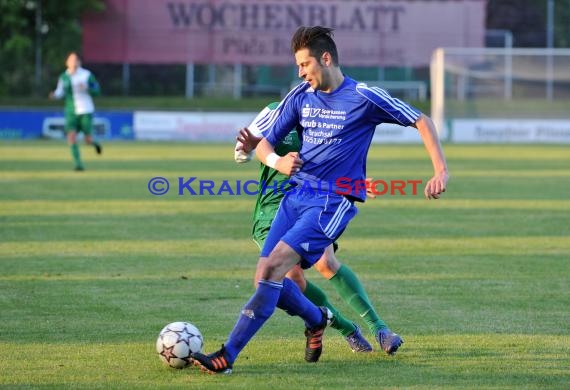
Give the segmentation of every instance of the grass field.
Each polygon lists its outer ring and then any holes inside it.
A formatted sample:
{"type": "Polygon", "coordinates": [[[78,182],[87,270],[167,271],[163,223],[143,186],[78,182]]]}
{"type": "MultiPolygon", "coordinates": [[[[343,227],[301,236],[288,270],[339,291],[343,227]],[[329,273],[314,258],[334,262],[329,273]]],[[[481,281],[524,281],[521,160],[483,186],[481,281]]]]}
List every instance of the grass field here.
{"type": "MultiPolygon", "coordinates": [[[[303,361],[304,340],[302,322],[278,311],[242,353],[232,376],[207,376],[194,369],[176,370],[161,365],[153,346],[159,330],[168,322],[183,320],[194,322],[204,334],[208,352],[218,348],[233,325],[240,308],[252,292],[251,281],[258,251],[249,236],[253,196],[177,196],[177,177],[236,181],[256,178],[257,165],[235,166],[230,145],[202,145],[159,143],[106,143],[103,157],[82,146],[87,172],[73,173],[68,149],[63,142],[0,142],[0,387],[83,388],[310,389],[375,388],[568,388],[570,384],[570,148],[555,146],[445,146],[452,177],[443,200],[427,202],[419,196],[386,196],[367,202],[341,239],[339,257],[358,273],[383,317],[407,342],[394,358],[379,352],[355,356],[335,330],[327,330],[322,360],[313,366],[303,361]],[[163,176],[171,181],[171,191],[162,197],[150,195],[146,185],[153,176],[163,176]]],[[[371,176],[384,179],[427,179],[432,171],[422,146],[373,146],[367,167],[371,176]]],[[[309,277],[323,287],[350,319],[356,317],[322,278],[310,270],[309,277]]]]}

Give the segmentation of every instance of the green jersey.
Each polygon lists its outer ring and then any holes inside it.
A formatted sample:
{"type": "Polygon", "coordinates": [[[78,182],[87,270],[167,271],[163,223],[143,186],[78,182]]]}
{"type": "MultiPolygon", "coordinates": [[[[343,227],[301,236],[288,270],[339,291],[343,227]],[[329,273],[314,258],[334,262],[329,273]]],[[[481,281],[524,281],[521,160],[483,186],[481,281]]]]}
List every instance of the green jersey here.
{"type": "Polygon", "coordinates": [[[60,75],[54,95],[58,99],[64,98],[65,110],[66,115],[74,115],[91,114],[94,110],[94,104],[91,96],[100,94],[100,88],[98,82],[89,70],[79,67],[73,74],[69,74],[67,70],[60,75]]]}
{"type": "MultiPolygon", "coordinates": [[[[253,226],[252,235],[255,242],[261,247],[264,242],[272,222],[276,214],[282,199],[284,195],[290,187],[289,181],[289,177],[261,163],[260,168],[259,187],[253,217],[253,226]]],[[[290,152],[298,152],[301,147],[301,142],[297,130],[293,129],[275,149],[275,151],[278,155],[283,156],[290,152]]],[[[267,107],[274,110],[277,106],[277,102],[267,107]]]]}

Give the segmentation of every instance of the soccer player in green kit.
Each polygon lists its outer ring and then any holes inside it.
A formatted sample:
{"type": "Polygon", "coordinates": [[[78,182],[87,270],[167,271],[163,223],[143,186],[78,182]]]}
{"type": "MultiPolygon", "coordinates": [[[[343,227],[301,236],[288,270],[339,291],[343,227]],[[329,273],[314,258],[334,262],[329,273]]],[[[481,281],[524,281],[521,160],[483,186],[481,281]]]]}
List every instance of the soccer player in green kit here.
{"type": "Polygon", "coordinates": [[[61,74],[58,80],[56,90],[49,94],[49,98],[64,99],[65,127],[66,134],[75,166],[75,171],[83,171],[84,167],[80,157],[80,152],[77,143],[77,132],[83,132],[85,141],[88,145],[93,145],[97,154],[102,154],[102,148],[100,144],[92,139],[92,128],[94,105],[92,98],[100,93],[100,87],[98,82],[90,71],[81,67],[81,61],[79,55],[75,52],[71,52],[66,59],[66,71],[61,74]]]}
{"type": "MultiPolygon", "coordinates": [[[[360,316],[364,319],[370,331],[379,343],[379,331],[388,327],[377,314],[358,278],[349,267],[340,263],[334,255],[338,245],[334,242],[325,252],[315,267],[325,278],[331,282],[344,301],[360,316]]],[[[260,171],[259,186],[253,218],[252,236],[257,245],[262,248],[282,199],[289,189],[289,177],[261,163],[260,171]]],[[[343,316],[330,302],[325,292],[316,285],[305,278],[303,269],[298,264],[287,276],[299,286],[305,296],[317,306],[327,306],[333,314],[332,328],[337,329],[345,338],[353,352],[372,352],[372,347],[362,334],[358,326],[343,316]]],[[[237,140],[235,156],[236,163],[244,163],[250,161],[253,150],[261,139],[260,135],[256,136],[254,126],[250,126],[241,130],[237,140]]],[[[282,156],[292,152],[298,152],[302,146],[297,132],[294,128],[275,149],[277,154],[282,156]]],[[[268,105],[258,116],[261,117],[278,106],[277,102],[268,105]]]]}

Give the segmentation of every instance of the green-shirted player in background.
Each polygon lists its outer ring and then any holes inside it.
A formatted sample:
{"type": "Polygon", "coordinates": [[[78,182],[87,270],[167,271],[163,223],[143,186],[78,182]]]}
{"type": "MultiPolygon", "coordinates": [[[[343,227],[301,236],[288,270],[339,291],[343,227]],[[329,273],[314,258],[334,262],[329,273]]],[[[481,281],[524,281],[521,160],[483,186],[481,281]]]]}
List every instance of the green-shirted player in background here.
{"type": "MultiPolygon", "coordinates": [[[[386,324],[381,320],[370,301],[364,288],[355,274],[348,266],[341,264],[335,256],[336,244],[335,248],[332,244],[314,266],[331,283],[343,299],[359,316],[363,318],[374,337],[380,343],[380,331],[387,328],[386,324]]],[[[262,248],[281,201],[289,187],[288,182],[290,178],[261,163],[258,193],[253,218],[252,236],[257,245],[262,248]]],[[[287,276],[298,284],[305,296],[317,306],[327,306],[333,314],[332,328],[336,329],[343,335],[354,352],[372,352],[372,347],[362,334],[359,327],[354,323],[343,316],[329,301],[325,292],[316,285],[305,278],[303,269],[298,264],[287,276]]],[[[254,134],[256,129],[243,128],[240,132],[236,146],[235,159],[238,163],[250,162],[253,151],[262,137],[261,134],[254,134]]],[[[293,129],[275,150],[278,155],[282,156],[292,152],[298,152],[302,146],[297,130],[293,129]]],[[[258,116],[264,116],[268,110],[274,110],[279,103],[270,103],[258,116]]],[[[387,350],[380,344],[381,349],[387,350]]]]}
{"type": "Polygon", "coordinates": [[[64,98],[65,130],[68,142],[69,143],[76,171],[83,171],[84,167],[80,157],[80,152],[77,143],[77,132],[83,132],[85,141],[88,145],[93,145],[97,154],[102,154],[102,148],[100,144],[94,141],[92,136],[94,104],[92,97],[100,94],[100,88],[99,84],[92,73],[88,70],[81,67],[81,61],[79,55],[75,52],[71,52],[66,59],[66,71],[60,75],[55,91],[50,93],[48,97],[59,99],[64,98]]]}

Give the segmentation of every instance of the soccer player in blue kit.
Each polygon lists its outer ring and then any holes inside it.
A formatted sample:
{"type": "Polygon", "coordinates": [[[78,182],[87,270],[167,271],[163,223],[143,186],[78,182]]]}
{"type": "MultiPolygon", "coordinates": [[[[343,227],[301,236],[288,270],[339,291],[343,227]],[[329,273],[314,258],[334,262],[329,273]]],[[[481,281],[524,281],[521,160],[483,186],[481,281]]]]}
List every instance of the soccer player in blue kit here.
{"type": "MultiPolygon", "coordinates": [[[[445,190],[448,179],[447,164],[433,123],[430,118],[409,105],[391,96],[384,90],[357,82],[342,73],[339,64],[337,48],[330,28],[317,26],[313,27],[299,27],[293,35],[291,44],[300,77],[305,81],[289,92],[277,108],[255,123],[264,136],[257,148],[257,156],[265,164],[290,177],[297,187],[285,196],[274,220],[261,253],[256,272],[258,283],[256,291],[245,305],[227,341],[220,350],[210,354],[195,353],[191,356],[194,364],[211,373],[231,373],[237,356],[278,306],[291,315],[300,316],[306,323],[305,361],[317,362],[322,352],[322,337],[331,315],[328,309],[317,307],[304,297],[299,288],[285,276],[290,269],[300,262],[303,269],[312,266],[333,242],[338,239],[357,212],[354,202],[364,202],[366,191],[366,157],[376,126],[382,123],[392,123],[415,127],[419,132],[433,165],[435,175],[426,183],[424,194],[427,199],[438,199],[445,190]],[[295,127],[301,128],[302,144],[300,153],[290,153],[281,157],[276,154],[274,148],[295,127]]],[[[384,342],[390,344],[389,354],[394,353],[403,342],[400,336],[388,330],[384,334],[384,342]]]]}

